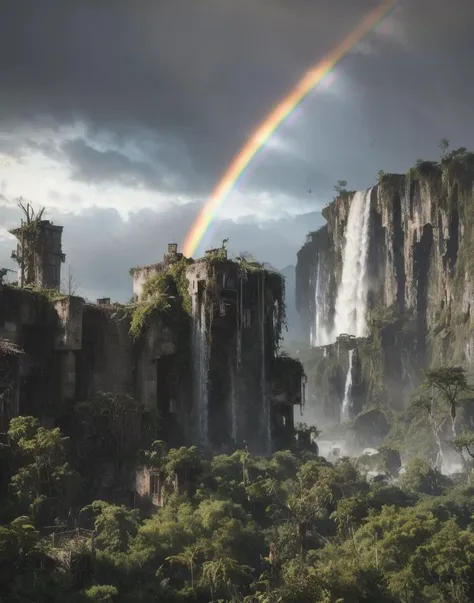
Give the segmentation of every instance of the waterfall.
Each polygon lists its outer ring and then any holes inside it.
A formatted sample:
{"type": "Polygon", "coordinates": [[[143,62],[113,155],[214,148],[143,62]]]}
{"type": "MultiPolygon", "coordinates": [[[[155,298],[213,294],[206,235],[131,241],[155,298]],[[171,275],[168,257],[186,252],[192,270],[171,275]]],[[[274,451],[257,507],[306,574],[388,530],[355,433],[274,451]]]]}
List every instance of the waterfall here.
{"type": "Polygon", "coordinates": [[[354,353],[354,349],[349,351],[349,364],[348,371],[346,376],[344,396],[342,405],[341,410],[341,423],[345,422],[350,420],[351,401],[352,385],[353,357],[354,353]]]}
{"type": "Polygon", "coordinates": [[[261,370],[260,374],[262,403],[262,412],[263,428],[262,430],[264,438],[263,447],[264,445],[265,452],[270,452],[271,446],[271,431],[269,403],[266,384],[266,357],[265,334],[266,319],[265,304],[265,273],[263,272],[260,280],[259,281],[260,285],[259,289],[260,313],[260,323],[261,331],[260,335],[261,341],[261,370]]]}
{"type": "Polygon", "coordinates": [[[241,358],[242,352],[242,338],[243,304],[243,282],[242,275],[239,273],[237,281],[237,300],[236,323],[236,351],[235,366],[231,366],[230,400],[231,420],[232,429],[231,433],[234,444],[237,444],[238,432],[238,413],[239,391],[237,391],[240,381],[241,358]]]}
{"type": "Polygon", "coordinates": [[[237,364],[233,362],[233,359],[230,355],[229,360],[229,402],[230,408],[231,430],[231,437],[234,444],[236,444],[237,440],[237,405],[238,401],[236,388],[237,382],[237,376],[238,368],[237,364]]]}
{"type": "Polygon", "coordinates": [[[370,236],[370,202],[372,189],[355,193],[350,204],[348,220],[345,232],[345,244],[343,252],[343,263],[342,278],[338,290],[336,302],[335,331],[334,335],[348,334],[358,337],[364,337],[367,333],[366,315],[367,307],[368,285],[367,265],[370,236]]]}
{"type": "Polygon", "coordinates": [[[194,384],[194,403],[197,405],[199,441],[203,447],[207,447],[208,443],[208,384],[209,362],[209,349],[207,327],[206,314],[205,293],[202,300],[197,296],[193,296],[193,336],[192,341],[194,384]]]}
{"type": "Polygon", "coordinates": [[[311,346],[316,347],[327,345],[329,343],[325,326],[324,327],[325,315],[325,306],[323,282],[324,279],[322,274],[321,261],[321,254],[318,252],[318,258],[314,289],[314,301],[313,322],[311,326],[310,338],[311,346]]]}

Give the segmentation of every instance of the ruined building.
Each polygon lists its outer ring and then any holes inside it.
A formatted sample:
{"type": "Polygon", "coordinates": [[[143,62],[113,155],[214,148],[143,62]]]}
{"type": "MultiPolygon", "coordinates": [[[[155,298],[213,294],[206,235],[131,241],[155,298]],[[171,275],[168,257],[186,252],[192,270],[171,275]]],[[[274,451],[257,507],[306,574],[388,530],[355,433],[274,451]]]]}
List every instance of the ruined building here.
{"type": "Polygon", "coordinates": [[[61,282],[61,264],[65,262],[65,256],[62,252],[62,226],[54,225],[49,220],[33,219],[10,231],[18,240],[17,250],[12,252],[12,257],[18,264],[18,282],[20,286],[37,284],[46,289],[55,289],[59,290],[61,282]]]}
{"type": "Polygon", "coordinates": [[[90,398],[99,391],[129,394],[149,407],[159,409],[162,436],[171,446],[195,444],[207,451],[227,450],[241,445],[259,453],[266,453],[293,442],[293,406],[304,404],[303,371],[299,362],[278,356],[278,343],[284,319],[284,283],[281,275],[263,269],[260,265],[228,260],[224,249],[212,250],[199,260],[184,258],[175,245],[170,245],[162,263],[131,269],[135,303],[127,305],[113,304],[106,298],[92,304],[79,297],[52,294],[51,289],[59,289],[62,255],[61,240],[62,228],[40,220],[32,234],[23,226],[13,232],[20,241],[16,256],[22,270],[20,281],[24,286],[0,286],[0,378],[1,430],[5,432],[10,416],[33,414],[49,425],[68,418],[76,403],[90,398]]]}

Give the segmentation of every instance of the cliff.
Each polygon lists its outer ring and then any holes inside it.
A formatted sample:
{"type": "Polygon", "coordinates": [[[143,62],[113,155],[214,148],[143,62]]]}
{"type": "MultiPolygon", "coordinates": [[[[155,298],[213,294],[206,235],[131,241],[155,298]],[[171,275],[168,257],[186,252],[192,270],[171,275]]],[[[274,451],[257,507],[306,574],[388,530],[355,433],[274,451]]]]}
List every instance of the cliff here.
{"type": "Polygon", "coordinates": [[[353,393],[350,403],[352,417],[370,408],[403,409],[414,388],[419,382],[422,369],[444,365],[459,365],[470,368],[474,361],[474,195],[474,155],[461,148],[438,162],[420,162],[406,175],[387,174],[380,177],[378,184],[367,191],[341,195],[322,211],[327,225],[310,235],[299,253],[296,271],[296,303],[308,340],[314,350],[310,353],[309,389],[313,404],[327,417],[339,418],[347,384],[353,393]]]}

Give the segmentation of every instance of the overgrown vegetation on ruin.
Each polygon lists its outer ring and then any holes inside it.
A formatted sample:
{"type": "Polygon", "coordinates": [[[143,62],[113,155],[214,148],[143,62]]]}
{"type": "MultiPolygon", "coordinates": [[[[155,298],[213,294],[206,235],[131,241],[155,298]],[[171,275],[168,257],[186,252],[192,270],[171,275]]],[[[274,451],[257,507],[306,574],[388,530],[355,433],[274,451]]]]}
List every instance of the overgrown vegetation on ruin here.
{"type": "Polygon", "coordinates": [[[190,315],[192,310],[192,303],[188,289],[189,285],[186,276],[186,270],[190,264],[186,258],[182,258],[177,261],[166,266],[164,270],[149,277],[143,287],[142,300],[130,306],[131,316],[130,333],[136,338],[141,334],[143,329],[151,320],[170,317],[174,310],[180,314],[179,319],[183,319],[184,315],[190,315]]]}
{"type": "Polygon", "coordinates": [[[22,212],[23,217],[21,226],[14,229],[9,230],[10,233],[21,239],[23,238],[27,244],[34,244],[37,240],[41,232],[41,224],[45,210],[44,207],[36,211],[30,203],[26,203],[20,198],[17,205],[22,212]]]}
{"type": "Polygon", "coordinates": [[[38,285],[24,285],[23,289],[30,291],[40,296],[46,300],[54,303],[55,302],[67,299],[68,296],[59,292],[57,289],[49,289],[42,287],[38,285]]]}
{"type": "MultiPolygon", "coordinates": [[[[286,326],[285,281],[284,277],[280,273],[267,269],[264,264],[255,260],[245,257],[239,256],[232,260],[228,260],[226,247],[227,239],[224,239],[222,247],[214,250],[204,258],[208,268],[208,288],[211,293],[210,298],[210,303],[214,302],[218,294],[215,280],[216,270],[219,266],[225,269],[226,265],[237,264],[239,268],[239,279],[247,279],[252,289],[260,295],[263,289],[270,290],[273,301],[272,309],[273,313],[274,335],[274,340],[273,344],[275,353],[277,351],[283,336],[283,330],[286,326]]],[[[255,303],[260,303],[263,301],[255,298],[255,303]]],[[[264,303],[267,309],[268,303],[266,299],[264,303]]]]}

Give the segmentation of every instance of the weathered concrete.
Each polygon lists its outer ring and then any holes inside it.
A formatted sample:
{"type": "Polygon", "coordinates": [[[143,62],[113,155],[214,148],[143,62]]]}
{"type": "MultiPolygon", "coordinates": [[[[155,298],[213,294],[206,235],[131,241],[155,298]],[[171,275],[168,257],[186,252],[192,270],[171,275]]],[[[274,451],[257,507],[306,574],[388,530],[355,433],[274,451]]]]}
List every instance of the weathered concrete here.
{"type": "Polygon", "coordinates": [[[28,284],[41,286],[47,289],[59,289],[61,285],[61,265],[65,260],[65,255],[62,251],[62,235],[63,227],[46,220],[36,221],[35,228],[25,228],[25,226],[9,231],[18,238],[18,246],[14,255],[18,263],[18,282],[23,286],[28,284]]]}
{"type": "MultiPolygon", "coordinates": [[[[125,307],[108,303],[91,304],[76,296],[51,297],[50,293],[6,286],[0,288],[0,335],[20,347],[24,352],[17,364],[18,377],[13,391],[19,403],[12,407],[15,413],[32,414],[49,423],[55,418],[67,422],[77,402],[89,399],[99,392],[126,393],[160,414],[161,436],[172,446],[195,443],[207,450],[228,450],[244,445],[257,453],[267,453],[282,445],[291,446],[293,434],[292,407],[303,403],[301,384],[303,376],[300,364],[276,356],[283,311],[284,284],[281,275],[264,270],[260,266],[228,261],[220,250],[218,259],[211,254],[202,260],[178,264],[169,289],[169,308],[155,312],[144,323],[140,335],[134,338],[130,333],[132,315],[140,306],[125,307]],[[186,283],[187,278],[189,299],[184,300],[186,283]],[[198,362],[199,353],[204,364],[198,362]]],[[[132,270],[136,298],[141,298],[145,279],[158,271],[169,271],[171,266],[183,258],[171,244],[162,263],[132,270]]]]}

